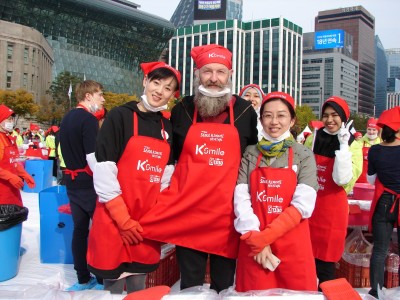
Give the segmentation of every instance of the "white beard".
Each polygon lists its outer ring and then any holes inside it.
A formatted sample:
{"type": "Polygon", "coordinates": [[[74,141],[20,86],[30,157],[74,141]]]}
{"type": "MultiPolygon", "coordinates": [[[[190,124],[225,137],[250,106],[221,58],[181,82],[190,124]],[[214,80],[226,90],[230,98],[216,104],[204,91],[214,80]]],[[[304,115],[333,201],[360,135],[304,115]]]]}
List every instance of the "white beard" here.
{"type": "Polygon", "coordinates": [[[232,82],[229,80],[227,84],[224,88],[224,95],[216,97],[214,96],[205,96],[199,89],[200,85],[200,81],[197,77],[194,82],[194,87],[195,93],[194,102],[196,105],[198,110],[201,117],[214,117],[220,114],[228,106],[232,96],[231,88],[232,82]]]}

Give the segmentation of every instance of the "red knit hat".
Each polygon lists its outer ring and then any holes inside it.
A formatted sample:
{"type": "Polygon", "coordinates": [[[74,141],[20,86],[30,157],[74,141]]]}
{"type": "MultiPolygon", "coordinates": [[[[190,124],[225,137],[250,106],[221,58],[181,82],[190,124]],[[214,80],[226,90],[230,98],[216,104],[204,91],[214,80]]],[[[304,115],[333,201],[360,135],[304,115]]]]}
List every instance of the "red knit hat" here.
{"type": "Polygon", "coordinates": [[[7,105],[1,104],[0,107],[0,122],[1,122],[8,118],[15,113],[14,112],[14,111],[6,106],[7,105]]]}
{"type": "Polygon", "coordinates": [[[398,131],[400,128],[400,106],[397,106],[393,108],[388,110],[383,111],[378,120],[377,125],[381,127],[385,125],[389,127],[395,131],[398,131]]]}
{"type": "Polygon", "coordinates": [[[204,65],[212,63],[217,63],[225,65],[230,71],[232,67],[232,53],[226,48],[222,46],[215,44],[211,44],[209,45],[199,46],[192,48],[191,52],[191,56],[193,59],[198,69],[202,68],[204,65]]]}
{"type": "Polygon", "coordinates": [[[345,122],[349,119],[350,115],[350,110],[348,105],[346,101],[343,99],[337,96],[332,96],[325,101],[322,107],[322,111],[324,111],[325,107],[328,105],[332,106],[339,115],[340,115],[341,111],[338,111],[338,108],[342,110],[345,116],[346,120],[341,120],[344,122],[345,122]]]}
{"type": "Polygon", "coordinates": [[[271,92],[264,96],[263,101],[261,107],[268,101],[272,99],[280,99],[285,100],[291,105],[294,110],[295,108],[295,102],[291,95],[288,94],[283,92],[271,92]]]}
{"type": "Polygon", "coordinates": [[[356,132],[353,134],[354,138],[362,137],[363,136],[361,132],[356,132]]]}
{"type": "Polygon", "coordinates": [[[378,119],[372,118],[370,118],[367,123],[367,128],[372,128],[379,129],[378,124],[377,126],[378,119]]]}

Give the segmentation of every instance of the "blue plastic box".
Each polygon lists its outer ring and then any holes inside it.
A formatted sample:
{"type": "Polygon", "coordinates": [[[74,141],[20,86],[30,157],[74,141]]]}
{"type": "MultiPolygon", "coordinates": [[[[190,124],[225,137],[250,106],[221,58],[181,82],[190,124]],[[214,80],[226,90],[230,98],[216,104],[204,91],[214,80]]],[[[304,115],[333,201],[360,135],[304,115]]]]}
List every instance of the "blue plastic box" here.
{"type": "Polygon", "coordinates": [[[73,223],[72,216],[69,214],[59,213],[58,208],[62,205],[69,203],[65,186],[55,186],[42,190],[39,194],[40,228],[40,258],[42,263],[57,263],[72,264],[73,260],[71,246],[72,241],[73,223]]]}
{"type": "Polygon", "coordinates": [[[44,189],[52,186],[52,182],[53,176],[52,177],[53,160],[37,160],[26,160],[25,164],[25,168],[26,172],[32,176],[35,181],[36,186],[32,189],[28,187],[27,183],[24,183],[23,191],[26,192],[38,193],[44,189]]]}
{"type": "Polygon", "coordinates": [[[5,281],[12,278],[16,276],[18,272],[20,259],[20,249],[22,226],[22,222],[12,227],[0,232],[0,281],[5,281]]]}

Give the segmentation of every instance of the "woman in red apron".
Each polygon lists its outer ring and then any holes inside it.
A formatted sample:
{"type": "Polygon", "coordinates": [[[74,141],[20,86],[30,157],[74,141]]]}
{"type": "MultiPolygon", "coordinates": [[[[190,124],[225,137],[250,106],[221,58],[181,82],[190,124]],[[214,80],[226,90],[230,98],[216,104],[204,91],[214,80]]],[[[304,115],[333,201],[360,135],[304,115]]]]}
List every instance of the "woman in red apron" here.
{"type": "Polygon", "coordinates": [[[13,111],[3,104],[0,107],[0,204],[13,204],[23,206],[20,190],[23,186],[25,181],[31,189],[36,185],[33,179],[24,169],[22,165],[18,162],[19,152],[15,142],[15,137],[10,136],[14,126],[14,119],[15,115],[13,111]]]}
{"type": "Polygon", "coordinates": [[[368,183],[366,175],[367,175],[368,167],[368,152],[371,146],[374,145],[379,144],[381,143],[381,139],[378,135],[379,129],[377,122],[378,120],[374,118],[370,118],[367,123],[367,132],[362,138],[362,139],[358,141],[362,144],[363,160],[363,167],[362,172],[359,178],[358,177],[357,183],[368,183]]]}
{"type": "Polygon", "coordinates": [[[274,92],[266,95],[261,106],[261,114],[260,119],[263,129],[262,133],[263,137],[258,144],[247,148],[242,160],[234,198],[235,212],[235,229],[242,234],[240,244],[236,275],[236,290],[240,292],[278,288],[314,291],[318,288],[314,261],[311,244],[308,220],[313,211],[318,187],[315,160],[311,151],[295,141],[289,130],[295,122],[294,100],[290,95],[280,92],[274,92]]]}
{"type": "Polygon", "coordinates": [[[335,279],[335,262],[339,261],[344,249],[348,223],[348,206],[347,193],[352,189],[362,170],[362,153],[360,143],[354,142],[354,138],[350,132],[352,121],[348,122],[350,111],[345,99],[333,96],[326,100],[322,107],[322,120],[324,127],[308,138],[305,145],[313,148],[317,164],[318,178],[319,187],[315,209],[310,219],[310,231],[318,278],[320,283],[330,280],[335,279]]]}
{"type": "Polygon", "coordinates": [[[167,103],[178,89],[181,77],[179,71],[162,62],[142,63],[141,67],[145,76],[143,81],[144,91],[141,102],[133,101],[110,111],[99,133],[96,151],[97,162],[94,173],[94,185],[99,198],[96,207],[90,232],[87,258],[90,271],[104,279],[104,288],[112,293],[123,293],[125,283],[128,293],[145,288],[146,273],[153,271],[158,267],[160,256],[160,243],[145,239],[141,235],[143,230],[138,221],[154,204],[161,188],[167,186],[173,171],[173,160],[170,154],[172,127],[169,121],[163,117],[160,111],[167,109],[167,103]]]}
{"type": "Polygon", "coordinates": [[[368,156],[368,180],[371,184],[375,184],[375,192],[371,208],[369,229],[372,231],[373,239],[373,248],[370,263],[370,276],[371,288],[369,293],[378,299],[378,288],[382,289],[384,283],[385,261],[387,256],[389,245],[394,227],[397,227],[397,239],[398,243],[397,247],[400,248],[400,231],[398,227],[400,220],[399,206],[400,196],[400,160],[398,159],[400,156],[400,107],[395,107],[382,113],[377,123],[382,129],[381,135],[383,143],[371,147],[368,156]]]}

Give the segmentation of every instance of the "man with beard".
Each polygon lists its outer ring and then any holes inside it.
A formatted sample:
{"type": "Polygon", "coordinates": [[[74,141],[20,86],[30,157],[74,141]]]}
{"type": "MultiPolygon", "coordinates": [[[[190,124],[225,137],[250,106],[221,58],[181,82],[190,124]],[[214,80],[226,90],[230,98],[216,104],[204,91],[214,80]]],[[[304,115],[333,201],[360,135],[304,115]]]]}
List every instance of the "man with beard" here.
{"type": "Polygon", "coordinates": [[[195,47],[191,50],[191,55],[196,65],[195,74],[195,95],[186,97],[172,109],[171,119],[173,130],[173,146],[174,156],[177,162],[171,181],[170,187],[161,193],[154,208],[140,221],[143,228],[143,237],[177,245],[176,250],[181,276],[180,289],[203,285],[208,257],[210,255],[210,266],[211,288],[219,292],[233,285],[238,248],[239,236],[234,227],[233,195],[238,173],[241,156],[247,146],[257,143],[257,115],[250,102],[232,94],[232,53],[224,47],[214,44],[195,47]]]}

